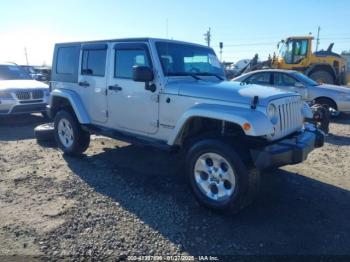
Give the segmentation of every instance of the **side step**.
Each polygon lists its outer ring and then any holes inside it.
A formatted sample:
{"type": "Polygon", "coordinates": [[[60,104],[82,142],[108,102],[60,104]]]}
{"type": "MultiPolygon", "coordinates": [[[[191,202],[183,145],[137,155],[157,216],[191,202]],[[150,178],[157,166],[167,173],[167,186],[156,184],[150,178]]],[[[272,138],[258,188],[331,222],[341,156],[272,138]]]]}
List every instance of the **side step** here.
{"type": "Polygon", "coordinates": [[[86,129],[92,133],[98,135],[106,136],[107,137],[118,140],[126,142],[132,144],[140,146],[147,146],[159,149],[160,150],[168,152],[174,152],[178,151],[179,147],[177,146],[171,146],[167,144],[163,141],[152,139],[147,137],[130,135],[129,134],[114,130],[96,126],[88,125],[84,125],[84,129],[86,129]]]}

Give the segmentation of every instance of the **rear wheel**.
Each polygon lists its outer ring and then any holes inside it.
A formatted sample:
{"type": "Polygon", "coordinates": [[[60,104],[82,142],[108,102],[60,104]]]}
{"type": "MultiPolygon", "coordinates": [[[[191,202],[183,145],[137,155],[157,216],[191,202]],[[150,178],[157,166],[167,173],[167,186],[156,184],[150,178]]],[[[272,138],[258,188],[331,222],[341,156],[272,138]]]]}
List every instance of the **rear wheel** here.
{"type": "Polygon", "coordinates": [[[327,71],[316,71],[312,73],[308,76],[317,82],[319,83],[334,84],[335,84],[335,80],[331,73],[327,71]]]}
{"type": "Polygon", "coordinates": [[[63,110],[57,113],[55,117],[54,125],[55,131],[55,137],[57,144],[62,151],[67,154],[72,155],[79,155],[83,153],[88,147],[90,142],[90,134],[82,129],[79,123],[75,117],[69,111],[63,110]]]}
{"type": "Polygon", "coordinates": [[[237,213],[246,206],[251,203],[259,187],[259,174],[256,169],[247,167],[233,148],[220,140],[214,139],[206,139],[201,141],[194,143],[187,153],[187,171],[190,184],[196,198],[201,204],[212,209],[220,211],[229,211],[233,213],[237,213]]]}

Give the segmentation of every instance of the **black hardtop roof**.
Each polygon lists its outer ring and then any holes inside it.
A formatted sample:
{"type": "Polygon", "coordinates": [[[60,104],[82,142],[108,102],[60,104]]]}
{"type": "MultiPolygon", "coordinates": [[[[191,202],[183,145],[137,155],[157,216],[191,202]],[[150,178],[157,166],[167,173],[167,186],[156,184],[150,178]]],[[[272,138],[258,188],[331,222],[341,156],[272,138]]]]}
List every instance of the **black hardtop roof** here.
{"type": "Polygon", "coordinates": [[[149,42],[150,40],[155,41],[171,42],[176,43],[190,44],[205,47],[210,48],[210,47],[203,45],[195,43],[188,42],[176,40],[167,39],[157,38],[145,37],[142,37],[138,38],[125,38],[115,39],[95,40],[84,41],[70,42],[66,42],[56,43],[56,45],[61,45],[80,44],[92,44],[97,43],[116,42],[149,42]]]}

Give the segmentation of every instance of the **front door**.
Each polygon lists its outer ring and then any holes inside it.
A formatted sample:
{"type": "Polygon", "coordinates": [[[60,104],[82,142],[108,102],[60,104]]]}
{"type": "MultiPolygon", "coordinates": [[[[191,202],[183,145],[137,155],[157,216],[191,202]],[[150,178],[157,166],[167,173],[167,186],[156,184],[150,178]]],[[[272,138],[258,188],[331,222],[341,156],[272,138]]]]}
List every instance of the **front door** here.
{"type": "Polygon", "coordinates": [[[79,87],[79,94],[82,99],[84,106],[88,113],[93,123],[103,123],[107,121],[107,100],[106,96],[107,80],[106,66],[107,56],[107,44],[88,44],[82,46],[81,57],[81,66],[80,66],[78,83],[79,87]]]}
{"type": "Polygon", "coordinates": [[[111,71],[108,80],[108,95],[109,121],[111,126],[133,132],[134,131],[147,134],[151,134],[157,132],[158,128],[158,93],[145,90],[145,83],[141,82],[136,82],[132,79],[133,71],[133,66],[137,65],[144,66],[148,66],[152,68],[152,64],[147,43],[115,43],[111,54],[110,65],[111,71]]]}

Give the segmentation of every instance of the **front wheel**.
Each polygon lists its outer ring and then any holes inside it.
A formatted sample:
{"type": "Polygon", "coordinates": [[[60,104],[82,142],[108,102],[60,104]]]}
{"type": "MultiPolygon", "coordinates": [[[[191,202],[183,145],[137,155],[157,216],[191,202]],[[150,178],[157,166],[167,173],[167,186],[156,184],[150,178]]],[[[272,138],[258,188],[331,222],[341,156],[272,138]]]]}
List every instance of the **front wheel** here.
{"type": "Polygon", "coordinates": [[[57,113],[55,117],[54,126],[55,137],[57,144],[61,150],[65,153],[69,155],[79,155],[83,153],[88,147],[90,142],[90,134],[82,129],[79,123],[75,117],[69,111],[63,110],[57,113]]]}
{"type": "Polygon", "coordinates": [[[187,154],[187,171],[190,184],[196,198],[199,202],[205,206],[215,210],[236,213],[252,202],[253,199],[259,188],[259,172],[254,168],[247,167],[235,150],[224,142],[216,139],[205,139],[194,144],[189,150],[187,154]]]}

